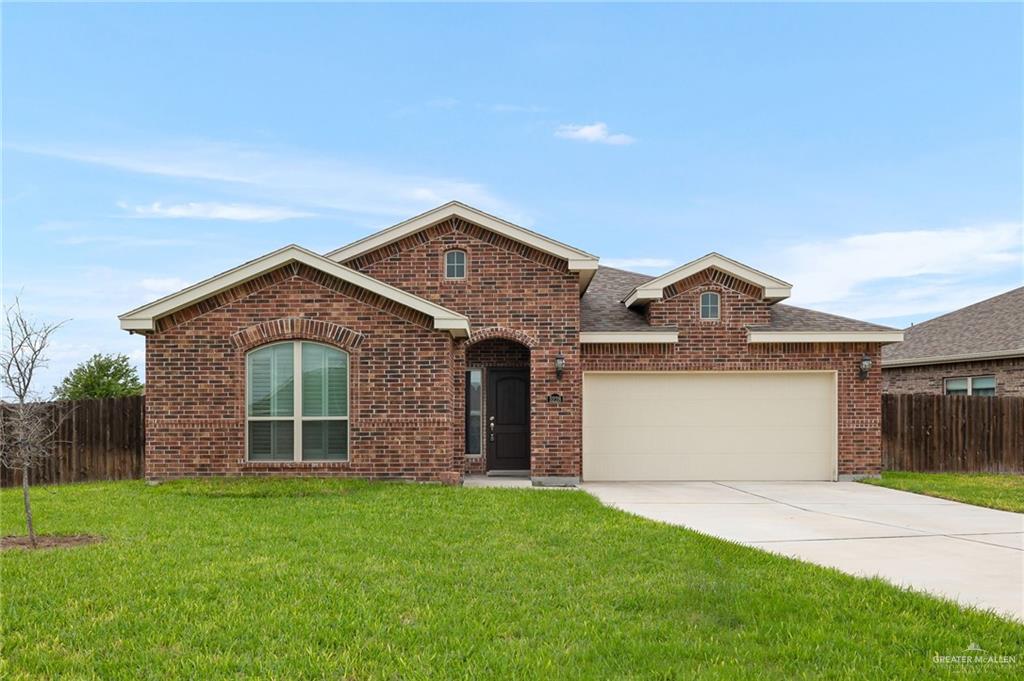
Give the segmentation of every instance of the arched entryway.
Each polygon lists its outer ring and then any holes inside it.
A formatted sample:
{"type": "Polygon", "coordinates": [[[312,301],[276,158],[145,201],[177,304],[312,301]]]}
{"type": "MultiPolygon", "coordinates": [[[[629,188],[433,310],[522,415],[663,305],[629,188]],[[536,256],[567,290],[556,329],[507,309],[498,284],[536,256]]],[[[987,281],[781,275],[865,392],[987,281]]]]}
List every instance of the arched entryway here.
{"type": "Polygon", "coordinates": [[[528,475],[530,470],[530,348],[519,340],[503,336],[491,336],[470,343],[466,349],[465,445],[467,470],[476,473],[528,475]]]}

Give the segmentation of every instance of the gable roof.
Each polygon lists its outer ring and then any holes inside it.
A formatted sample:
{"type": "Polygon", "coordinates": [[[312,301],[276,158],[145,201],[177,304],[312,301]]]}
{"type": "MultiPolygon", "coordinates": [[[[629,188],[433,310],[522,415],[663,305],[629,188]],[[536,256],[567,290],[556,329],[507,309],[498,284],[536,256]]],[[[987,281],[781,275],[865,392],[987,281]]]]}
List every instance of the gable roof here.
{"type": "Polygon", "coordinates": [[[466,316],[438,305],[349,268],[297,245],[291,244],[191,286],[125,313],[119,316],[121,328],[133,332],[154,331],[157,320],[212,296],[293,262],[301,263],[429,316],[434,319],[434,328],[447,331],[454,337],[467,337],[469,333],[469,322],[466,316]]]}
{"type": "MultiPolygon", "coordinates": [[[[582,343],[651,342],[677,342],[669,336],[677,333],[677,327],[651,327],[642,312],[626,307],[624,300],[633,291],[647,287],[657,278],[648,275],[600,266],[590,287],[581,299],[581,339],[582,343]]],[[[812,342],[869,342],[890,343],[902,340],[902,332],[888,327],[785,304],[774,304],[769,307],[770,320],[768,324],[748,327],[748,343],[812,342]]]]}
{"type": "Polygon", "coordinates": [[[717,253],[713,252],[681,266],[665,274],[638,285],[627,294],[624,301],[627,307],[662,299],[666,287],[709,268],[715,268],[741,280],[763,288],[763,299],[771,303],[788,298],[791,293],[791,284],[771,276],[717,253]]]}
{"type": "Polygon", "coordinates": [[[1024,356],[1024,286],[913,326],[905,330],[905,342],[898,346],[884,348],[882,362],[885,367],[936,364],[1024,356]]]}
{"type": "Polygon", "coordinates": [[[370,235],[326,254],[327,258],[340,262],[348,261],[366,253],[395,242],[454,217],[460,218],[540,251],[566,260],[570,271],[580,272],[580,291],[585,291],[597,267],[598,257],[562,243],[457,201],[452,201],[370,235]]]}

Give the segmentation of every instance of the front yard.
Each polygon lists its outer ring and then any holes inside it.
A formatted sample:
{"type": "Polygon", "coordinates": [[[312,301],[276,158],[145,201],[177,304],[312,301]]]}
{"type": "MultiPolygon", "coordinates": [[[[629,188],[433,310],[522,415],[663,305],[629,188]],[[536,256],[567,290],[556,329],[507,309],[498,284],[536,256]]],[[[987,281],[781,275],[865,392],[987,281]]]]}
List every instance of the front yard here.
{"type": "MultiPolygon", "coordinates": [[[[806,678],[927,678],[962,675],[963,667],[933,662],[934,655],[959,655],[973,642],[995,655],[1024,655],[1024,626],[938,600],[641,519],[604,507],[583,492],[454,488],[309,480],[186,482],[149,487],[139,482],[78,485],[35,490],[37,525],[45,533],[104,535],[104,543],[65,549],[0,553],[3,642],[0,675],[10,678],[213,678],[228,677],[317,678],[806,678]]],[[[18,489],[0,492],[3,534],[22,533],[18,489]]],[[[973,669],[1007,679],[1021,670],[1017,664],[973,669]]]]}
{"type": "Polygon", "coordinates": [[[899,490],[932,496],[995,509],[1024,513],[1024,474],[935,473],[899,472],[889,471],[884,473],[880,479],[865,479],[863,482],[899,490]]]}

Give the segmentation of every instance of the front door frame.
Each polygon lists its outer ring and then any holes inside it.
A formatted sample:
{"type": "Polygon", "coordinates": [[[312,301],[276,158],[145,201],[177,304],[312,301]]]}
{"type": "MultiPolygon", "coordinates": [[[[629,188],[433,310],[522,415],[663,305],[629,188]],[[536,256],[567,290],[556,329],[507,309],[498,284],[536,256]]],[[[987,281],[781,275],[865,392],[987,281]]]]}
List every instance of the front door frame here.
{"type": "MultiPolygon", "coordinates": [[[[531,413],[530,369],[526,367],[489,367],[485,371],[484,437],[485,463],[487,471],[501,470],[506,471],[529,471],[531,467],[531,413]],[[524,394],[525,428],[525,449],[523,453],[521,465],[511,466],[497,461],[495,442],[492,438],[492,424],[497,415],[496,410],[496,386],[498,381],[502,376],[520,375],[525,383],[526,389],[524,394]]],[[[501,427],[497,425],[497,432],[494,432],[494,438],[502,437],[501,427]]]]}

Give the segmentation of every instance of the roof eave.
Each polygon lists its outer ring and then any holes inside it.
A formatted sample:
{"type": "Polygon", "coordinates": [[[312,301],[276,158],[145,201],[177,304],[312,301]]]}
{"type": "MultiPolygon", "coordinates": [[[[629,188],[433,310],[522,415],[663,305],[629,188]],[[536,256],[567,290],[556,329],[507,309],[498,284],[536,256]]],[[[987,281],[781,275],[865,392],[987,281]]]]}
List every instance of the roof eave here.
{"type": "Polygon", "coordinates": [[[455,337],[466,337],[469,332],[469,319],[465,316],[351,269],[297,245],[291,244],[196,284],[120,315],[120,325],[123,330],[142,333],[156,329],[156,321],[224,291],[252,280],[264,274],[294,262],[304,264],[426,315],[434,319],[434,328],[447,330],[455,337]]]}
{"type": "Polygon", "coordinates": [[[663,298],[665,288],[688,277],[710,268],[718,269],[741,280],[759,287],[763,290],[762,299],[771,304],[777,303],[790,297],[793,288],[789,283],[716,253],[712,252],[644,283],[634,288],[623,301],[627,307],[649,303],[663,298]]]}
{"type": "Polygon", "coordinates": [[[903,341],[903,331],[778,331],[748,330],[748,344],[769,343],[868,343],[889,344],[903,341]]]}
{"type": "Polygon", "coordinates": [[[1024,356],[1024,348],[974,353],[965,353],[954,355],[932,356],[925,357],[893,359],[887,360],[883,358],[882,363],[882,368],[891,368],[913,366],[923,366],[937,364],[947,364],[978,361],[1004,359],[1010,359],[1024,356]]]}
{"type": "Polygon", "coordinates": [[[580,333],[580,344],[618,344],[622,343],[657,344],[673,344],[678,342],[678,331],[665,329],[656,331],[586,331],[580,333]]]}
{"type": "Polygon", "coordinates": [[[570,271],[582,271],[596,270],[598,257],[457,201],[452,201],[369,235],[352,243],[327,253],[325,257],[341,262],[353,259],[367,252],[386,246],[410,235],[454,217],[458,217],[549,254],[566,260],[570,271]]]}

